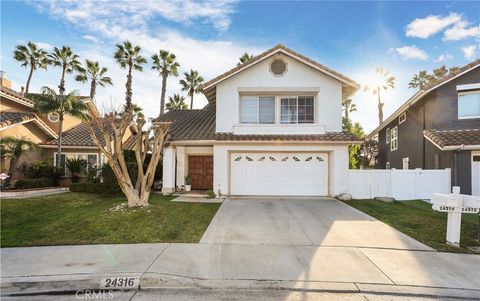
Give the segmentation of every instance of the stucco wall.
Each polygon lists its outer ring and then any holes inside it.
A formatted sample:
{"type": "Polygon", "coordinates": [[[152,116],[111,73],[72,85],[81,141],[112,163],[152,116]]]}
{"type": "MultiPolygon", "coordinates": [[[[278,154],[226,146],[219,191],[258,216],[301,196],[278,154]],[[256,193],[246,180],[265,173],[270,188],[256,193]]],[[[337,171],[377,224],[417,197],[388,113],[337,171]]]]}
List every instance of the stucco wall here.
{"type": "Polygon", "coordinates": [[[283,151],[287,152],[304,151],[321,151],[329,153],[329,190],[331,195],[336,195],[347,191],[348,185],[348,150],[347,146],[341,145],[324,145],[302,144],[276,145],[260,144],[239,144],[235,145],[214,145],[214,190],[217,195],[219,191],[223,194],[229,194],[229,179],[230,161],[229,154],[233,151],[283,151]]]}
{"type": "MultiPolygon", "coordinates": [[[[240,90],[281,92],[292,91],[298,91],[299,93],[307,91],[317,91],[315,108],[316,112],[316,124],[325,126],[325,131],[341,131],[342,124],[341,120],[342,108],[341,104],[342,94],[342,86],[340,82],[304,64],[285,56],[281,56],[287,63],[287,72],[282,76],[275,76],[270,72],[269,65],[272,59],[267,59],[241,72],[217,85],[216,96],[217,108],[216,125],[216,132],[234,132],[234,126],[240,123],[240,114],[239,110],[240,90]]],[[[270,133],[274,134],[291,133],[292,125],[286,125],[276,124],[274,129],[270,133]]],[[[322,127],[317,127],[317,133],[322,133],[322,127]]],[[[253,133],[256,129],[248,129],[253,133]]]]}

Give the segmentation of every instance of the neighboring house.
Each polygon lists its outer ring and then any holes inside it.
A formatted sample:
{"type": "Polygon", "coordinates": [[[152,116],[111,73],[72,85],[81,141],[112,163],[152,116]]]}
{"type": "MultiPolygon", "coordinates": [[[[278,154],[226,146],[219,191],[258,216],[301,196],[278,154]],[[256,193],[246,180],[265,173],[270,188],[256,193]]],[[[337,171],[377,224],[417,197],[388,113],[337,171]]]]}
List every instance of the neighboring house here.
{"type": "Polygon", "coordinates": [[[437,81],[431,83],[419,91],[370,134],[370,139],[378,135],[379,150],[375,163],[376,168],[414,169],[412,168],[437,169],[452,168],[452,185],[461,187],[461,193],[480,195],[480,59],[461,68],[457,72],[437,81]]]}
{"type": "MultiPolygon", "coordinates": [[[[34,102],[22,94],[11,89],[11,83],[6,77],[5,73],[2,73],[1,81],[0,100],[0,138],[8,136],[21,137],[23,136],[40,145],[40,149],[31,151],[25,152],[17,163],[17,167],[24,163],[29,163],[40,160],[49,160],[56,164],[55,157],[57,153],[58,123],[58,116],[54,114],[44,115],[38,114],[34,112],[34,102]]],[[[62,152],[62,167],[65,168],[65,158],[83,158],[93,165],[101,164],[105,162],[100,154],[98,149],[89,135],[86,122],[67,115],[64,118],[62,152]]],[[[90,115],[94,117],[101,117],[93,101],[88,97],[83,97],[83,100],[87,105],[90,115]]],[[[1,171],[4,172],[8,170],[9,166],[9,161],[8,159],[1,162],[1,171]]],[[[21,175],[16,171],[13,178],[17,178],[21,175]]]]}
{"type": "Polygon", "coordinates": [[[351,79],[281,45],[277,46],[205,83],[202,88],[209,102],[202,110],[172,110],[154,120],[172,122],[171,134],[164,151],[163,162],[163,193],[171,193],[185,184],[185,176],[190,175],[193,189],[213,189],[216,194],[229,195],[334,195],[347,191],[348,169],[348,145],[359,142],[357,137],[342,131],[342,98],[349,97],[358,90],[359,85],[351,79]]]}

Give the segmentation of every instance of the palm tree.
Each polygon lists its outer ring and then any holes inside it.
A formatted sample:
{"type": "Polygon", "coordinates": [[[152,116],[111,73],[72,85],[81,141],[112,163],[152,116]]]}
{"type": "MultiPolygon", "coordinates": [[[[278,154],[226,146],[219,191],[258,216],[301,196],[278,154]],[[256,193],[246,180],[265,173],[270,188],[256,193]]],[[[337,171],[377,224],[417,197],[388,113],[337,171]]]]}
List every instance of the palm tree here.
{"type": "Polygon", "coordinates": [[[159,74],[162,78],[161,103],[160,101],[160,115],[164,113],[165,101],[165,97],[167,81],[168,76],[172,75],[173,76],[178,76],[178,67],[180,66],[176,61],[176,56],[172,53],[165,50],[160,50],[158,54],[152,55],[153,64],[152,69],[159,71],[159,74]]]}
{"type": "Polygon", "coordinates": [[[438,68],[433,70],[433,75],[435,78],[436,79],[440,79],[444,77],[448,74],[448,71],[444,64],[443,66],[442,66],[438,68]]]}
{"type": "Polygon", "coordinates": [[[191,98],[190,109],[193,109],[193,100],[194,94],[196,94],[202,92],[201,88],[200,87],[203,82],[204,79],[200,76],[196,70],[190,70],[190,73],[184,72],[185,79],[180,80],[180,84],[182,85],[182,91],[186,91],[188,95],[191,98]]]}
{"type": "Polygon", "coordinates": [[[237,63],[237,67],[238,66],[247,62],[251,60],[254,56],[249,54],[245,52],[239,59],[239,63],[237,63]]]}
{"type": "Polygon", "coordinates": [[[356,112],[357,110],[356,104],[354,104],[352,98],[342,99],[343,112],[344,110],[345,117],[348,121],[349,117],[349,113],[356,112]]]}
{"type": "Polygon", "coordinates": [[[0,155],[2,160],[10,157],[10,163],[8,173],[9,176],[7,184],[10,181],[16,167],[19,158],[20,158],[24,151],[31,149],[35,149],[39,146],[24,136],[20,137],[7,136],[0,139],[0,148],[1,152],[0,155]]]}
{"type": "Polygon", "coordinates": [[[53,52],[49,56],[51,63],[55,66],[60,66],[62,69],[61,77],[60,81],[59,88],[60,95],[64,95],[65,91],[65,74],[80,70],[81,66],[78,55],[74,54],[71,48],[67,46],[63,46],[60,48],[54,47],[53,52]]]}
{"type": "Polygon", "coordinates": [[[76,80],[83,83],[89,80],[91,81],[90,86],[90,98],[93,100],[96,93],[96,89],[97,85],[104,87],[107,85],[113,85],[111,77],[106,76],[108,69],[105,67],[100,67],[98,62],[91,61],[87,59],[85,63],[86,68],[81,67],[79,70],[79,74],[76,76],[76,80]]]}
{"type": "Polygon", "coordinates": [[[427,71],[423,70],[416,74],[415,74],[411,81],[409,83],[409,88],[416,88],[423,89],[424,86],[431,80],[432,76],[427,73],[427,71]]]}
{"type": "Polygon", "coordinates": [[[90,117],[87,106],[84,102],[78,95],[78,91],[73,91],[67,94],[68,95],[57,94],[54,89],[44,86],[41,90],[42,94],[37,94],[32,96],[35,100],[35,109],[40,113],[46,114],[53,113],[58,114],[59,118],[58,139],[58,156],[56,160],[56,166],[60,168],[62,144],[63,126],[64,116],[68,115],[83,120],[88,120],[90,117]]]}
{"type": "Polygon", "coordinates": [[[383,107],[384,103],[382,103],[381,98],[381,90],[385,91],[389,89],[395,89],[395,77],[389,74],[389,72],[380,67],[376,68],[376,72],[381,78],[381,82],[375,84],[371,86],[365,86],[364,91],[372,91],[372,93],[377,95],[378,109],[378,114],[379,124],[383,123],[383,107]]]}
{"type": "Polygon", "coordinates": [[[188,109],[188,105],[185,102],[185,98],[182,96],[178,94],[174,94],[173,97],[169,97],[169,101],[166,105],[166,109],[169,110],[184,110],[188,109]]]}
{"type": "Polygon", "coordinates": [[[123,44],[116,44],[117,51],[114,53],[114,57],[122,69],[128,69],[126,85],[126,108],[130,109],[132,105],[132,71],[135,70],[139,71],[143,71],[143,64],[147,63],[147,61],[144,57],[140,55],[141,47],[138,45],[133,46],[131,42],[127,40],[123,42],[123,44]]]}
{"type": "Polygon", "coordinates": [[[26,85],[25,93],[28,94],[31,80],[34,71],[40,68],[47,69],[47,67],[50,62],[48,58],[48,54],[44,49],[38,48],[36,44],[32,42],[29,42],[25,45],[16,45],[13,53],[15,61],[21,62],[21,67],[29,67],[30,69],[29,75],[27,80],[26,85]]]}

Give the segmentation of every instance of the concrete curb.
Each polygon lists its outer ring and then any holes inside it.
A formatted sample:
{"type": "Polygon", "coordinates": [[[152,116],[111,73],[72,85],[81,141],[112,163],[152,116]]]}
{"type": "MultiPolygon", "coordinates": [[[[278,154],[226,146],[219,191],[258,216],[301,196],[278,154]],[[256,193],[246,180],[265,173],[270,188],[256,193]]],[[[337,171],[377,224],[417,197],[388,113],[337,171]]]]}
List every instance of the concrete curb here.
{"type": "MultiPolygon", "coordinates": [[[[468,289],[397,285],[336,282],[256,280],[217,280],[201,279],[171,275],[148,273],[142,275],[138,273],[122,273],[121,275],[111,274],[94,274],[51,276],[1,278],[1,296],[30,296],[42,294],[50,294],[73,293],[78,290],[105,290],[100,283],[102,278],[118,276],[127,277],[140,277],[140,290],[153,290],[157,289],[168,290],[188,289],[195,290],[216,290],[269,291],[280,290],[304,292],[347,293],[357,294],[361,293],[383,295],[392,295],[416,297],[446,297],[473,300],[480,300],[480,290],[468,289]]],[[[117,291],[124,290],[116,288],[111,290],[117,291]]]]}

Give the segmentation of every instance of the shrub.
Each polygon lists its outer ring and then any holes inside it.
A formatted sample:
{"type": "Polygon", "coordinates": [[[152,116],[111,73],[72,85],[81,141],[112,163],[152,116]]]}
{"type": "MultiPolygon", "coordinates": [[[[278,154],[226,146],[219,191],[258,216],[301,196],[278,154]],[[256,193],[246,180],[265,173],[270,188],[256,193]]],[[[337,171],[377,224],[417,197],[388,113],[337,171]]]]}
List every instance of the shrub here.
{"type": "Polygon", "coordinates": [[[103,194],[108,193],[107,189],[105,184],[97,183],[74,183],[70,184],[69,189],[72,192],[77,192],[94,193],[103,194]]]}
{"type": "Polygon", "coordinates": [[[58,186],[61,178],[63,174],[62,170],[52,165],[52,163],[46,160],[38,161],[31,164],[28,169],[28,177],[32,179],[44,178],[48,178],[52,180],[54,186],[58,186]]]}
{"type": "Polygon", "coordinates": [[[209,198],[215,198],[216,196],[216,195],[213,190],[209,190],[205,193],[207,194],[209,198]]]}
{"type": "Polygon", "coordinates": [[[86,176],[86,182],[89,183],[100,183],[100,174],[101,168],[97,167],[99,166],[94,166],[90,165],[89,164],[86,176]]]}
{"type": "Polygon", "coordinates": [[[25,179],[16,181],[14,187],[16,189],[21,189],[36,188],[54,186],[54,183],[52,179],[46,178],[37,178],[35,179],[25,179]]]}
{"type": "Polygon", "coordinates": [[[83,159],[77,158],[73,158],[71,159],[67,159],[66,162],[66,166],[69,170],[71,173],[71,179],[72,183],[78,183],[80,178],[80,174],[86,169],[87,165],[87,161],[83,159]]]}

